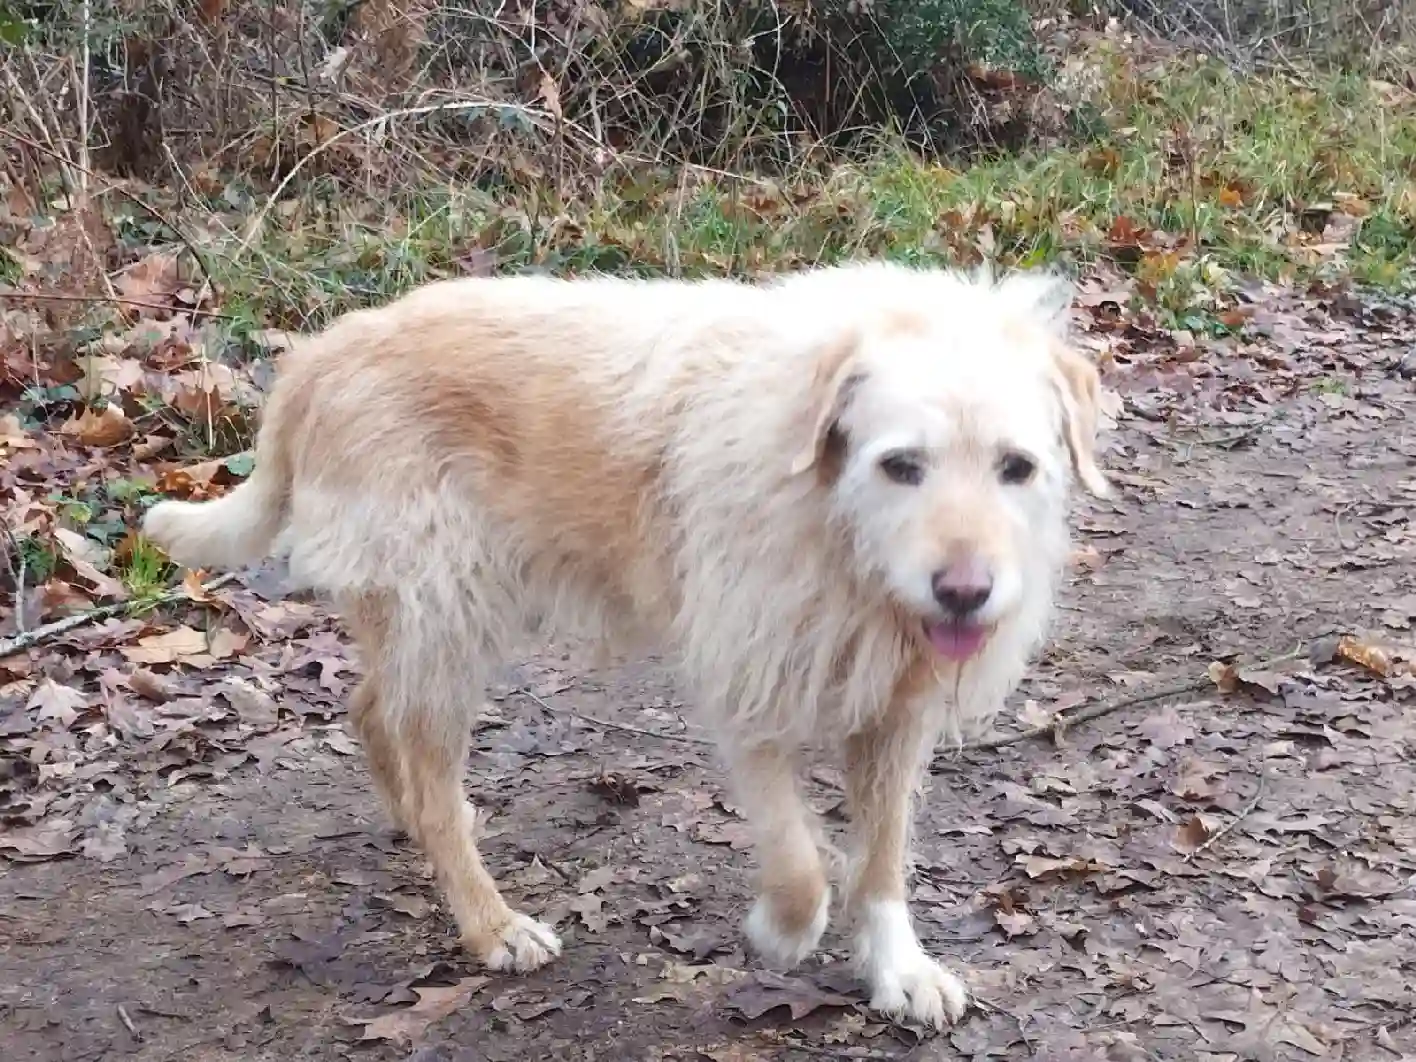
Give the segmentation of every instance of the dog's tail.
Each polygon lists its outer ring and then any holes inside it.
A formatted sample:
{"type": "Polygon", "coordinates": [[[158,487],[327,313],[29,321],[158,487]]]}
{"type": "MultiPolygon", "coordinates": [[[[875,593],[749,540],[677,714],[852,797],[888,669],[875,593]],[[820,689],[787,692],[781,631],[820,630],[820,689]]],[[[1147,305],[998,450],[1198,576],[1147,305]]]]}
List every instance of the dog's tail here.
{"type": "Polygon", "coordinates": [[[237,568],[267,556],[288,520],[293,468],[288,439],[291,419],[286,409],[287,393],[278,380],[265,409],[255,448],[255,467],[248,479],[222,498],[203,502],[163,501],[155,505],[143,518],[142,533],[177,563],[190,568],[237,568]]]}

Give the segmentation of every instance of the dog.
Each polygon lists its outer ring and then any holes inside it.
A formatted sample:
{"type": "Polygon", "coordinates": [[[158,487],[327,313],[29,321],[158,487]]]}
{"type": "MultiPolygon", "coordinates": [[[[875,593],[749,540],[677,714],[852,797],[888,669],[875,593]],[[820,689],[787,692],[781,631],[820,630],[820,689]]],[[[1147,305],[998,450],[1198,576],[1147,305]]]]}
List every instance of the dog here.
{"type": "Polygon", "coordinates": [[[971,275],[880,262],[811,269],[764,282],[515,277],[439,280],[381,308],[353,311],[285,354],[262,419],[251,477],[217,501],[159,501],[144,518],[144,533],[180,565],[229,568],[282,552],[295,579],[330,596],[358,642],[366,676],[351,697],[350,715],[384,805],[429,857],[467,949],[491,970],[532,971],[561,952],[555,931],[508,906],[479,856],[462,781],[473,707],[489,674],[520,637],[572,632],[618,647],[661,645],[676,654],[687,691],[716,740],[752,829],[759,880],[744,932],[767,963],[789,968],[814,951],[827,925],[832,896],[814,822],[797,788],[798,759],[825,739],[841,756],[852,831],[843,905],[873,1008],[899,1019],[943,1028],[966,1012],[966,985],[922,948],[908,912],[906,874],[913,801],[936,743],[976,730],[997,713],[1041,643],[1068,552],[1068,497],[1077,482],[1098,496],[1109,490],[1095,454],[1099,374],[1067,341],[1068,283],[1049,274],[971,275]]]}

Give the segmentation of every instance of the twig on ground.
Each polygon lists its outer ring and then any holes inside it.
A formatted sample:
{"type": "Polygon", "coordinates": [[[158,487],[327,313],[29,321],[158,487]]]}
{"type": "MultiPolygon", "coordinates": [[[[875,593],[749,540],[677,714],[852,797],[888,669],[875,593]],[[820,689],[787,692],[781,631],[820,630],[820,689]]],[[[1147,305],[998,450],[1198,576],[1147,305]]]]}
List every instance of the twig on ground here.
{"type": "MultiPolygon", "coordinates": [[[[967,742],[951,751],[991,750],[1016,744],[1035,738],[1057,734],[1075,724],[1090,721],[1125,708],[1211,688],[1213,681],[1208,674],[1113,701],[1089,705],[1074,712],[1058,715],[1051,722],[1013,734],[967,742]]],[[[1263,669],[1302,657],[1306,652],[1306,646],[1263,662],[1257,666],[1263,669]]]]}
{"type": "MultiPolygon", "coordinates": [[[[969,742],[948,751],[948,753],[997,749],[1040,737],[1054,735],[1073,725],[1096,719],[1121,709],[1202,690],[1213,685],[1213,679],[1205,675],[1114,701],[1090,705],[1072,713],[1057,716],[1049,723],[1009,735],[969,742]]],[[[533,701],[548,712],[572,717],[591,725],[617,730],[666,741],[711,746],[715,743],[709,739],[687,734],[676,734],[653,731],[618,722],[584,714],[574,709],[557,707],[528,689],[521,687],[513,691],[533,701]]],[[[1306,646],[1263,662],[1259,666],[1264,669],[1305,656],[1306,646]]]]}
{"type": "Polygon", "coordinates": [[[1049,723],[1033,727],[1015,734],[967,742],[959,747],[959,751],[990,750],[1005,747],[1038,737],[1049,736],[1059,733],[1072,725],[1093,720],[1121,709],[1198,691],[1212,684],[1211,680],[1207,676],[1184,681],[1114,701],[1089,705],[1072,713],[1060,714],[1049,723]]]}
{"type": "Polygon", "coordinates": [[[519,687],[513,692],[526,697],[548,712],[572,717],[595,726],[627,732],[660,740],[708,746],[713,746],[714,742],[709,739],[687,734],[677,734],[653,731],[614,721],[587,715],[574,709],[556,707],[537,694],[523,687],[519,687]]]}
{"type": "Polygon", "coordinates": [[[4,560],[6,571],[10,576],[14,585],[14,602],[15,624],[17,632],[22,633],[26,630],[25,606],[27,559],[21,543],[10,527],[4,526],[3,531],[6,544],[4,552],[4,560]]]}
{"type": "Polygon", "coordinates": [[[1267,772],[1261,770],[1254,796],[1232,819],[1194,850],[1185,855],[1183,862],[1189,863],[1195,858],[1211,849],[1257,809],[1265,793],[1267,782],[1267,772]]]}
{"type": "MultiPolygon", "coordinates": [[[[174,588],[156,596],[114,603],[63,618],[0,641],[0,659],[30,648],[49,639],[66,633],[94,621],[120,615],[136,608],[165,604],[178,600],[186,594],[184,588],[174,588]]],[[[202,589],[208,591],[216,590],[234,581],[236,577],[234,573],[228,573],[202,584],[202,589]]]]}
{"type": "Polygon", "coordinates": [[[864,1053],[853,1051],[848,1054],[838,1047],[825,1047],[782,1039],[776,1042],[782,1049],[804,1055],[836,1059],[862,1060],[862,1062],[904,1062],[912,1052],[901,1054],[891,1054],[868,1048],[864,1053]]]}
{"type": "Polygon", "coordinates": [[[141,1042],[144,1038],[142,1034],[137,1028],[123,1003],[117,1004],[117,1012],[119,1019],[135,1040],[141,1042]]]}

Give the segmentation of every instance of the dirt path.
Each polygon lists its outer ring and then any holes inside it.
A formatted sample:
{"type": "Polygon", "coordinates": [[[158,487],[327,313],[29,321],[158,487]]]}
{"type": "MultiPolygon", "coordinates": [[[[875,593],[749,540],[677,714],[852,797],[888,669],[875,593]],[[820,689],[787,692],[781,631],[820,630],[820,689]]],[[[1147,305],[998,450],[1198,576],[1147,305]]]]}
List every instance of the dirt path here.
{"type": "MultiPolygon", "coordinates": [[[[352,677],[344,650],[317,609],[273,598],[268,577],[251,577],[227,601],[256,637],[245,656],[186,672],[160,693],[109,677],[110,704],[157,704],[158,725],[61,778],[26,779],[59,793],[26,835],[30,862],[0,863],[0,1042],[5,1060],[512,1059],[1395,1059],[1416,1057],[1416,716],[1410,673],[1382,678],[1332,654],[1332,633],[1376,630],[1409,647],[1416,607],[1416,393],[1396,367],[1412,324],[1300,299],[1257,315],[1252,341],[1208,350],[1200,360],[1126,329],[1105,338],[1124,360],[1109,376],[1128,402],[1106,461],[1122,489],[1118,501],[1079,508],[1081,554],[1052,645],[1016,702],[1025,717],[1203,675],[1214,660],[1271,657],[1315,641],[1316,657],[1240,676],[1236,693],[1210,689],[1077,725],[1056,746],[1039,740],[938,761],[921,816],[914,906],[927,944],[964,970],[986,1005],[948,1036],[924,1039],[863,1012],[834,931],[821,956],[790,978],[762,974],[738,935],[751,875],[744,831],[663,670],[651,662],[596,672],[555,651],[531,657],[507,682],[479,731],[468,784],[489,815],[487,858],[518,904],[556,920],[569,940],[563,960],[531,978],[483,977],[461,956],[419,858],[384,827],[337,706],[352,677]],[[42,858],[63,846],[42,830],[60,812],[97,858],[42,858]]],[[[98,677],[125,633],[120,623],[65,642],[98,677]]],[[[816,805],[839,820],[834,773],[821,768],[811,780],[816,805]]]]}

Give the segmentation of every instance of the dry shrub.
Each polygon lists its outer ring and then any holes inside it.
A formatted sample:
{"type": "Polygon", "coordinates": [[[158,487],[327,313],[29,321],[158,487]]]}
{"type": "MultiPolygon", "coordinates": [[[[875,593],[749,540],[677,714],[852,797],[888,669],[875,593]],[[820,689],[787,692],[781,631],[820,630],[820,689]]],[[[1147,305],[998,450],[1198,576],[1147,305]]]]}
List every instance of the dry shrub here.
{"type": "Polygon", "coordinates": [[[1033,133],[1034,101],[1046,73],[1019,0],[511,0],[373,0],[315,4],[243,0],[61,1],[24,8],[33,17],[22,48],[6,57],[6,72],[34,110],[88,144],[107,169],[151,178],[175,161],[187,168],[204,159],[278,181],[302,158],[304,171],[353,175],[374,156],[387,174],[391,163],[426,163],[467,176],[518,168],[517,151],[534,156],[534,165],[594,176],[609,160],[686,162],[728,168],[781,164],[816,146],[845,147],[893,127],[934,150],[1016,143],[1033,133]],[[73,129],[75,116],[52,91],[61,80],[72,98],[81,42],[88,40],[89,128],[73,129]]]}

